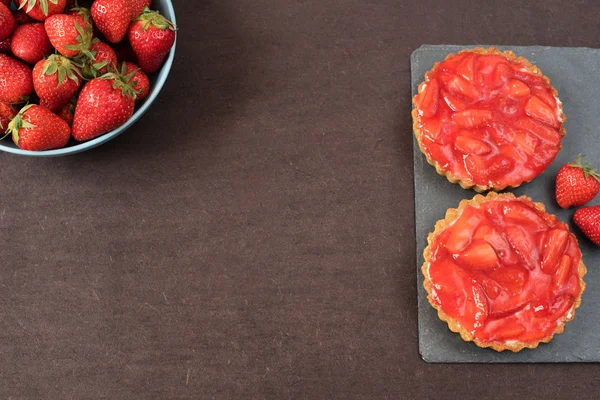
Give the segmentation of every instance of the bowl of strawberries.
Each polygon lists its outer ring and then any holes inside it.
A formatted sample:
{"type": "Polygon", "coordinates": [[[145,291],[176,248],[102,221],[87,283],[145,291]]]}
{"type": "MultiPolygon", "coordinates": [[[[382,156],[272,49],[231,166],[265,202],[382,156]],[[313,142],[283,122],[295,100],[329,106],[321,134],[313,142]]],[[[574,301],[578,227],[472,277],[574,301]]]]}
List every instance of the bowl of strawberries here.
{"type": "Polygon", "coordinates": [[[171,0],[0,0],[0,134],[0,150],[16,154],[31,156],[59,156],[81,152],[93,148],[110,140],[124,132],[148,110],[165,83],[174,60],[176,40],[176,21],[171,0]]]}

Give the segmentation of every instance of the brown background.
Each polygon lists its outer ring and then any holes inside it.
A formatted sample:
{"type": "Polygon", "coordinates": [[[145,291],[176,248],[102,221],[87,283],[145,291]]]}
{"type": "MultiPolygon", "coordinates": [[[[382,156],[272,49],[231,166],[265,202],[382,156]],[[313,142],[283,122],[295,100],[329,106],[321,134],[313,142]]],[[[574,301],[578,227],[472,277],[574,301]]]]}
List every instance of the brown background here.
{"type": "Polygon", "coordinates": [[[170,79],[150,112],[126,134],[93,151],[72,157],[37,160],[1,154],[0,222],[4,245],[0,250],[0,398],[23,399],[250,399],[397,399],[468,399],[491,395],[519,398],[598,398],[600,366],[594,365],[427,365],[418,357],[417,328],[409,56],[421,43],[599,46],[600,1],[522,1],[274,0],[196,1],[174,0],[180,27],[178,54],[170,79]]]}

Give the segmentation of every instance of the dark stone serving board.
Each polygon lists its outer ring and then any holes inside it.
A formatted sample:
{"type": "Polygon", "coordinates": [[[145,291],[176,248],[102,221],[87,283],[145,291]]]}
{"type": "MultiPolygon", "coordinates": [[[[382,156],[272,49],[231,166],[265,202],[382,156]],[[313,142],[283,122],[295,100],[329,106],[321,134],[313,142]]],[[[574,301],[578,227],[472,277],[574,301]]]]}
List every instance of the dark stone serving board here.
{"type": "MultiPolygon", "coordinates": [[[[542,344],[535,350],[526,349],[518,353],[507,352],[499,353],[492,350],[479,348],[472,343],[466,343],[456,334],[450,331],[445,322],[440,321],[426,298],[421,270],[427,234],[431,232],[436,221],[443,218],[447,208],[456,207],[460,200],[473,197],[476,193],[462,189],[437,174],[434,168],[427,163],[424,156],[414,141],[414,154],[418,301],[420,354],[425,361],[439,363],[505,363],[542,362],[600,362],[600,249],[582,235],[572,221],[573,209],[563,210],[557,206],[554,195],[554,178],[560,166],[573,159],[580,153],[587,155],[590,161],[600,155],[600,50],[584,48],[528,47],[497,46],[502,50],[509,49],[538,65],[558,91],[567,119],[565,126],[568,134],[563,141],[563,147],[555,160],[544,173],[531,182],[513,191],[517,196],[524,194],[545,204],[549,212],[568,222],[579,239],[584,261],[588,268],[588,273],[585,278],[587,288],[574,320],[568,323],[563,334],[557,336],[548,344],[542,344]]],[[[424,45],[412,53],[411,60],[412,90],[414,96],[425,74],[436,62],[461,49],[486,46],[424,45]]],[[[600,204],[599,197],[589,204],[600,204]]]]}

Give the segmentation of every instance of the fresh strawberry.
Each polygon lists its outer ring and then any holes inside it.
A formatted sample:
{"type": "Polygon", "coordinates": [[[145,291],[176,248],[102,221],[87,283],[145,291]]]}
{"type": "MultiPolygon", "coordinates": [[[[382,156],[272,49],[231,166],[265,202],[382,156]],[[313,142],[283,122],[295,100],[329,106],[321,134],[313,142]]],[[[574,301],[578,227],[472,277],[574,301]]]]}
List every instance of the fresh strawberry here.
{"type": "Polygon", "coordinates": [[[13,55],[30,64],[34,64],[43,59],[43,58],[54,50],[49,40],[43,23],[33,23],[19,26],[15,31],[12,38],[11,49],[13,55]]]}
{"type": "Polygon", "coordinates": [[[4,102],[0,102],[0,133],[4,133],[8,127],[8,125],[13,118],[16,113],[16,111],[12,105],[8,103],[4,102]]]}
{"type": "Polygon", "coordinates": [[[13,15],[6,5],[0,2],[0,41],[2,41],[9,38],[15,29],[16,29],[17,25],[16,21],[13,15]]]}
{"type": "Polygon", "coordinates": [[[83,75],[85,79],[92,79],[103,75],[111,70],[116,69],[117,57],[115,53],[109,45],[94,38],[94,41],[90,48],[91,58],[89,55],[83,57],[83,75]]]}
{"type": "Polygon", "coordinates": [[[13,13],[13,14],[17,23],[17,25],[21,25],[31,23],[37,22],[36,20],[32,18],[23,10],[18,10],[13,13]]]}
{"type": "Polygon", "coordinates": [[[587,203],[593,199],[597,195],[600,190],[600,176],[596,170],[591,168],[588,163],[582,164],[582,156],[578,155],[574,163],[572,162],[562,166],[558,172],[556,179],[556,198],[560,207],[564,208],[568,208],[572,206],[579,206],[587,203]]]}
{"type": "Polygon", "coordinates": [[[78,98],[73,124],[73,138],[78,141],[90,140],[122,125],[132,116],[134,110],[136,93],[132,86],[120,73],[108,73],[99,78],[92,79],[85,85],[78,98]]]}
{"type": "Polygon", "coordinates": [[[6,54],[10,54],[11,52],[11,38],[9,38],[2,41],[0,41],[0,53],[6,54]]]}
{"type": "Polygon", "coordinates": [[[43,106],[32,104],[24,107],[12,121],[9,125],[8,133],[12,134],[13,141],[21,149],[33,151],[40,151],[65,147],[70,138],[70,129],[67,123],[43,106]]]}
{"type": "Polygon", "coordinates": [[[138,64],[145,73],[152,73],[158,71],[162,65],[170,50],[173,46],[175,41],[175,26],[158,12],[147,9],[130,25],[128,36],[137,58],[138,64]]]}
{"type": "Polygon", "coordinates": [[[11,0],[0,0],[0,4],[1,3],[7,6],[8,7],[10,6],[11,0]]]}
{"type": "Polygon", "coordinates": [[[130,0],[131,4],[132,11],[132,15],[131,19],[134,19],[141,15],[145,8],[150,8],[151,2],[151,0],[130,0]]]}
{"type": "Polygon", "coordinates": [[[589,239],[597,245],[600,246],[600,204],[595,206],[584,207],[577,210],[574,215],[574,221],[575,223],[589,239]]]}
{"type": "Polygon", "coordinates": [[[127,32],[131,19],[132,12],[131,5],[128,1],[118,0],[95,0],[91,7],[91,12],[94,23],[110,43],[117,43],[123,40],[127,32]]]}
{"type": "Polygon", "coordinates": [[[23,101],[30,95],[33,90],[32,76],[31,69],[26,65],[6,55],[0,54],[0,101],[12,103],[18,103],[23,101]]]}
{"type": "Polygon", "coordinates": [[[74,116],[75,109],[75,105],[73,101],[70,101],[65,105],[58,111],[57,115],[67,123],[70,127],[72,127],[74,116]]]}
{"type": "Polygon", "coordinates": [[[57,51],[66,57],[72,58],[82,53],[89,55],[91,54],[89,51],[92,40],[92,32],[90,26],[82,26],[79,19],[72,15],[60,14],[49,17],[45,22],[45,28],[50,41],[57,51]]]}
{"type": "Polygon", "coordinates": [[[148,77],[146,73],[141,70],[136,64],[129,62],[125,62],[122,66],[121,73],[127,76],[137,94],[136,103],[143,101],[149,94],[150,86],[150,82],[148,77]]]}
{"type": "Polygon", "coordinates": [[[68,8],[66,13],[65,14],[74,16],[82,27],[86,26],[88,24],[92,24],[92,19],[90,10],[86,8],[77,6],[76,7],[68,8]]]}
{"type": "Polygon", "coordinates": [[[34,19],[41,21],[45,21],[49,16],[62,13],[65,9],[66,5],[66,0],[18,0],[15,2],[19,4],[19,10],[24,9],[27,14],[34,19]]]}
{"type": "Polygon", "coordinates": [[[34,88],[40,100],[40,104],[55,112],[59,111],[75,94],[78,90],[82,82],[81,71],[79,67],[73,64],[71,60],[61,55],[52,55],[47,60],[43,60],[37,63],[33,70],[33,80],[34,88]]]}

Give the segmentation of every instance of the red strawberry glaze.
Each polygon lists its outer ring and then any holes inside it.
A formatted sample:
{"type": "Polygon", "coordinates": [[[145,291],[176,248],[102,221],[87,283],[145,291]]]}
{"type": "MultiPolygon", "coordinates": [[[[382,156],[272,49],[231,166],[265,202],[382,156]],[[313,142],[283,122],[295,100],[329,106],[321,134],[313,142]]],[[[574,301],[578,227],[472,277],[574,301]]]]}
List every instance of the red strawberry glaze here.
{"type": "Polygon", "coordinates": [[[420,147],[429,159],[437,163],[445,171],[469,186],[478,186],[482,189],[514,187],[531,180],[541,173],[554,159],[561,147],[563,116],[560,103],[546,78],[533,72],[538,70],[516,57],[509,59],[499,54],[483,54],[473,51],[465,51],[451,56],[434,67],[427,75],[427,79],[414,99],[420,147]]]}
{"type": "Polygon", "coordinates": [[[581,254],[575,238],[566,225],[555,217],[540,210],[527,198],[512,198],[486,201],[477,206],[470,205],[464,208],[454,223],[441,231],[431,242],[429,262],[426,267],[427,278],[431,284],[431,301],[440,309],[481,342],[490,344],[497,343],[534,343],[552,335],[565,319],[570,319],[575,303],[582,291],[579,272],[581,254]]]}

